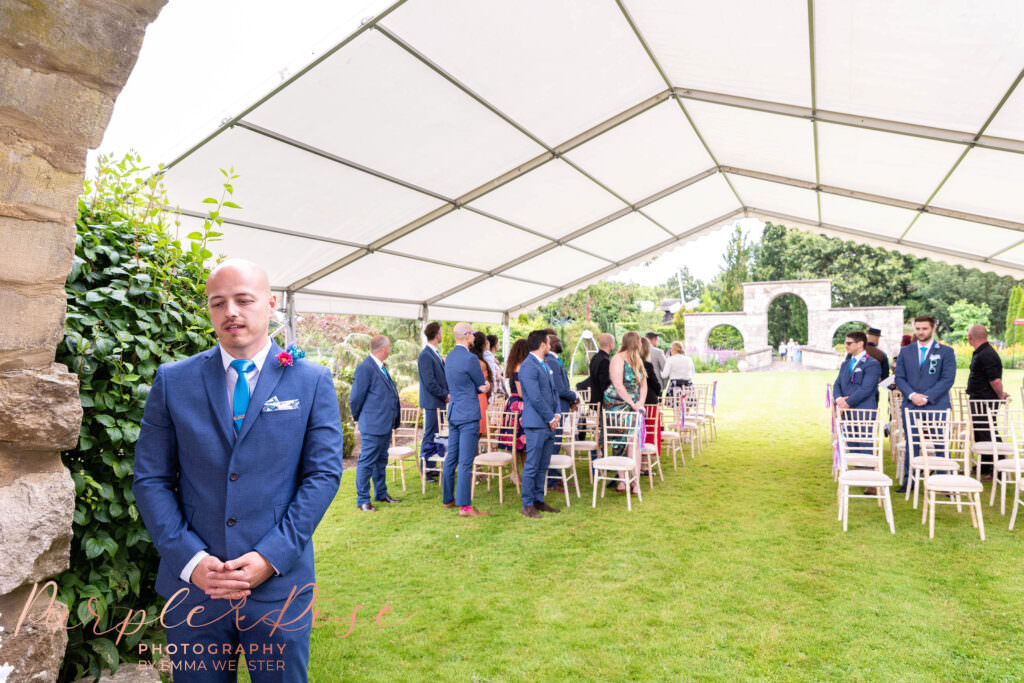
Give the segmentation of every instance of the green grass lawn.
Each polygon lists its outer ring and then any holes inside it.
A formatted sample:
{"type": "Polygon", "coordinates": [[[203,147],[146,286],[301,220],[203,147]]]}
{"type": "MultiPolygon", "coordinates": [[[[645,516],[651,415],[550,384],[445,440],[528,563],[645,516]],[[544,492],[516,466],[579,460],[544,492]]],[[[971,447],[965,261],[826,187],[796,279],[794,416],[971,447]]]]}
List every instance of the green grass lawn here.
{"type": "MultiPolygon", "coordinates": [[[[500,507],[495,492],[479,491],[475,504],[493,517],[465,520],[442,508],[439,488],[389,489],[405,501],[369,515],[355,509],[354,472],[348,472],[315,538],[322,616],[339,620],[313,632],[310,680],[499,681],[746,679],[1007,680],[1024,678],[1024,576],[1024,529],[1008,532],[1008,519],[985,504],[987,542],[981,543],[968,515],[942,505],[936,513],[936,539],[930,540],[919,516],[901,496],[894,500],[897,535],[890,535],[881,510],[872,501],[852,500],[849,532],[838,523],[823,387],[834,372],[714,374],[719,383],[720,437],[704,454],[677,471],[667,468],[664,480],[627,514],[623,495],[611,493],[592,510],[588,496],[561,513],[531,521],[519,515],[514,490],[500,507]],[[382,624],[406,622],[381,629],[372,620],[386,606],[382,624]],[[357,604],[359,623],[344,637],[357,604]]],[[[1019,400],[1020,372],[1008,372],[1007,385],[1019,400]]]]}

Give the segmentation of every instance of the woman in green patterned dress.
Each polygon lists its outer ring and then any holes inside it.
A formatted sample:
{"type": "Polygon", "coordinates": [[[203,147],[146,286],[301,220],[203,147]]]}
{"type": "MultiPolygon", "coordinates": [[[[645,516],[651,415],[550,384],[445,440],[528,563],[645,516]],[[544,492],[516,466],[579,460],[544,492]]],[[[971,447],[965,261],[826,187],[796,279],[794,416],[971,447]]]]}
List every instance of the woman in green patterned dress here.
{"type": "MultiPolygon", "coordinates": [[[[633,330],[624,335],[620,349],[610,360],[609,370],[611,383],[603,395],[603,410],[609,412],[636,411],[638,416],[644,416],[643,398],[646,394],[646,376],[641,355],[641,346],[640,335],[633,330]]],[[[629,446],[629,454],[626,453],[627,445],[613,445],[611,453],[615,456],[624,456],[632,458],[635,463],[635,471],[638,482],[640,463],[640,449],[634,444],[629,446]]],[[[625,491],[625,482],[621,481],[617,490],[625,491]]]]}

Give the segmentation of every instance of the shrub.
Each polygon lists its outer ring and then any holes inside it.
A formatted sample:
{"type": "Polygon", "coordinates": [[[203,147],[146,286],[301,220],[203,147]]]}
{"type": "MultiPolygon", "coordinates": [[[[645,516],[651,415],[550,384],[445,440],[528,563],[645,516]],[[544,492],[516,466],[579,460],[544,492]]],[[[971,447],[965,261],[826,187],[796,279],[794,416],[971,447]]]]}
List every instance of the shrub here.
{"type": "Polygon", "coordinates": [[[157,616],[157,597],[154,588],[158,557],[136,507],[132,489],[134,448],[146,398],[158,364],[186,357],[210,347],[211,331],[204,300],[205,261],[212,256],[206,244],[220,236],[214,229],[221,206],[236,206],[223,199],[232,192],[229,173],[221,199],[204,200],[216,205],[201,232],[189,234],[187,246],[173,236],[159,208],[166,204],[163,189],[136,157],[127,157],[114,165],[101,158],[96,180],[86,183],[84,196],[80,198],[74,261],[66,284],[67,310],[65,336],[57,351],[57,360],[78,374],[84,415],[77,448],[61,454],[74,482],[76,494],[70,568],[58,578],[60,599],[71,607],[70,622],[85,624],[69,631],[69,643],[60,678],[65,681],[88,675],[98,676],[102,667],[115,670],[122,659],[138,659],[133,653],[139,641],[160,636],[152,625],[115,643],[115,638],[96,635],[124,618],[124,609],[146,609],[148,622],[157,616]],[[88,598],[94,598],[98,624],[90,616],[88,598]]]}

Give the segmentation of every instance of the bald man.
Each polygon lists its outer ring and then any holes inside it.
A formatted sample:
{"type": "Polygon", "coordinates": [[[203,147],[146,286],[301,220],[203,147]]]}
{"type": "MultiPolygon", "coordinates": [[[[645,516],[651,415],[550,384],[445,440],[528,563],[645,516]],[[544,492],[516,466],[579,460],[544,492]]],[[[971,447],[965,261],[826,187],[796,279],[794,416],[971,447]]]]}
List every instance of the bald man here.
{"type": "Polygon", "coordinates": [[[228,259],[212,272],[205,286],[210,319],[219,344],[208,351],[158,367],[146,404],[135,453],[133,491],[141,515],[160,557],[155,589],[169,601],[164,621],[176,681],[232,681],[239,646],[252,655],[252,681],[306,681],[312,613],[305,611],[314,595],[315,579],[311,536],[337,492],[342,472],[342,432],[337,399],[330,371],[319,365],[278,355],[283,351],[268,337],[268,326],[275,304],[265,271],[254,263],[228,259]],[[274,611],[283,612],[280,624],[293,621],[285,630],[259,620],[274,611]]]}
{"type": "MultiPolygon", "coordinates": [[[[966,392],[971,400],[995,400],[1006,399],[1009,395],[1004,390],[1002,382],[1002,365],[1000,356],[988,341],[988,332],[984,325],[978,324],[968,329],[968,342],[974,349],[970,366],[970,372],[967,384],[966,392]]],[[[980,414],[984,411],[983,404],[971,405],[974,437],[976,443],[992,441],[985,415],[980,414]]]]}
{"type": "Polygon", "coordinates": [[[442,485],[442,501],[445,508],[459,507],[459,517],[489,516],[472,506],[472,469],[479,441],[479,424],[481,416],[478,394],[487,392],[488,386],[478,358],[470,349],[475,333],[472,324],[461,322],[455,325],[453,331],[456,345],[446,358],[444,372],[450,395],[448,411],[449,441],[443,468],[442,485]],[[458,481],[456,490],[456,470],[458,481]]]}
{"type": "Polygon", "coordinates": [[[589,372],[591,391],[590,402],[601,405],[604,392],[611,383],[609,368],[610,364],[610,356],[614,347],[615,340],[611,334],[603,333],[598,336],[598,346],[599,350],[591,359],[589,365],[589,372]]]}

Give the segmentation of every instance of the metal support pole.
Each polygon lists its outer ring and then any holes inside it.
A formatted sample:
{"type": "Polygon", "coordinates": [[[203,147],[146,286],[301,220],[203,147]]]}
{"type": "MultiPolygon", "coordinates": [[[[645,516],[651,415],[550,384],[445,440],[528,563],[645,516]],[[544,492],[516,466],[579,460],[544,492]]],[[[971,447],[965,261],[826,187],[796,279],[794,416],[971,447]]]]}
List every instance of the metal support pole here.
{"type": "Polygon", "coordinates": [[[425,328],[429,321],[429,308],[427,304],[423,303],[420,310],[420,314],[418,320],[421,339],[421,348],[425,347],[428,341],[425,336],[425,328]]]}
{"type": "Polygon", "coordinates": [[[290,347],[296,343],[296,334],[295,330],[296,326],[295,299],[294,295],[290,292],[286,292],[286,316],[285,325],[286,347],[290,347]]]}
{"type": "Polygon", "coordinates": [[[502,318],[502,355],[503,359],[507,360],[510,349],[510,321],[508,312],[504,312],[502,318]]]}

